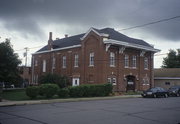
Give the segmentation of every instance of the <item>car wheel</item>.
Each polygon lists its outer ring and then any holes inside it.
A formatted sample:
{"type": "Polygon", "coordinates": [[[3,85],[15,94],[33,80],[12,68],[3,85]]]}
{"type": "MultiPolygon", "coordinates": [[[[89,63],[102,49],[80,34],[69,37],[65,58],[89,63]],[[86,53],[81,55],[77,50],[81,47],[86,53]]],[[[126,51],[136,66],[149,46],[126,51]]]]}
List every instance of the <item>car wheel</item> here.
{"type": "Polygon", "coordinates": [[[157,98],[157,95],[155,94],[152,95],[154,96],[152,97],[157,98]]]}
{"type": "Polygon", "coordinates": [[[178,92],[176,95],[178,98],[180,95],[178,92]]]}
{"type": "Polygon", "coordinates": [[[163,95],[166,97],[164,98],[168,98],[168,94],[163,95]]]}

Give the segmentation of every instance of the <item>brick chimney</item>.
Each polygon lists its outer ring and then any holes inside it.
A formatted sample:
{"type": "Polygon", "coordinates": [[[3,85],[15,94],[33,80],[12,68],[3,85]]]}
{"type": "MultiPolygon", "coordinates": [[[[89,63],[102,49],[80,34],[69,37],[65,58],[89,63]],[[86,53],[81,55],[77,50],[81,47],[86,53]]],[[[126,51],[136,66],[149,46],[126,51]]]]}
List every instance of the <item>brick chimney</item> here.
{"type": "Polygon", "coordinates": [[[68,34],[65,34],[65,38],[69,37],[68,36],[68,34]]]}
{"type": "Polygon", "coordinates": [[[49,36],[48,45],[48,50],[51,50],[52,48],[52,41],[53,43],[52,36],[52,32],[49,32],[49,36]]]}

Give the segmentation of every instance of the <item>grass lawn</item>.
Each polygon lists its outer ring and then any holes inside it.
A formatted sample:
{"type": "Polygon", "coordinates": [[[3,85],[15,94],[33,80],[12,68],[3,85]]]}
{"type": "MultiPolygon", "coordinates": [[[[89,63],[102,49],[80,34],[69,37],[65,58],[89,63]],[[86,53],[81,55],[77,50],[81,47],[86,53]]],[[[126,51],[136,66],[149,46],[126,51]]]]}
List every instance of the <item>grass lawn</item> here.
{"type": "Polygon", "coordinates": [[[5,89],[2,94],[2,98],[6,100],[18,101],[23,100],[30,100],[30,98],[26,95],[25,90],[26,89],[17,89],[13,90],[9,90],[5,91],[5,89]]]}

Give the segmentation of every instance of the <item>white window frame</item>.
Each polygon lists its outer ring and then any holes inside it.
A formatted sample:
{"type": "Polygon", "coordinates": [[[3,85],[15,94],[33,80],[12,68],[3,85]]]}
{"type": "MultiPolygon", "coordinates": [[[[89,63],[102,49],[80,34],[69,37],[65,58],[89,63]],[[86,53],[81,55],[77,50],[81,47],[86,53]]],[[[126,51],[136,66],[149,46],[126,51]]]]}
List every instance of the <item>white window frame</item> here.
{"type": "Polygon", "coordinates": [[[66,56],[63,56],[62,59],[62,68],[66,68],[66,56]]]}
{"type": "Polygon", "coordinates": [[[134,55],[133,54],[132,61],[132,68],[137,68],[137,57],[134,55]]]}
{"type": "Polygon", "coordinates": [[[78,78],[72,78],[72,86],[79,86],[80,84],[80,79],[78,78]]]}
{"type": "Polygon", "coordinates": [[[89,66],[94,66],[94,52],[91,52],[89,55],[89,66]]]}
{"type": "Polygon", "coordinates": [[[76,54],[74,56],[74,67],[79,67],[79,56],[80,55],[76,54]]]}
{"type": "Polygon", "coordinates": [[[148,70],[148,57],[144,57],[144,69],[147,70],[148,70]]]}
{"type": "Polygon", "coordinates": [[[129,55],[125,55],[124,60],[124,66],[125,68],[129,68],[129,55]]]}
{"type": "Polygon", "coordinates": [[[114,77],[110,78],[109,76],[108,79],[108,83],[111,83],[112,85],[116,85],[116,78],[114,77]]]}
{"type": "Polygon", "coordinates": [[[43,67],[42,71],[45,72],[46,72],[46,60],[43,60],[43,67]]]}
{"type": "Polygon", "coordinates": [[[110,52],[110,67],[115,67],[115,53],[114,52],[110,52]]]}

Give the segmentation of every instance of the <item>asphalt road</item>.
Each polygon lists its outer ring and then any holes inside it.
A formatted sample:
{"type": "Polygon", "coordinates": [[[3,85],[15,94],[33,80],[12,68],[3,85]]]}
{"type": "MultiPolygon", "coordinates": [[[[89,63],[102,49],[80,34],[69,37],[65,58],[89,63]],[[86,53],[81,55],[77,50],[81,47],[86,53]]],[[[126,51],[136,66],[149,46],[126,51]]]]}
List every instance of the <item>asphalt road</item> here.
{"type": "Polygon", "coordinates": [[[128,98],[124,99],[106,100],[76,102],[58,103],[48,104],[28,105],[22,106],[18,106],[0,107],[0,123],[3,124],[180,124],[180,97],[172,97],[168,98],[128,98]]]}

